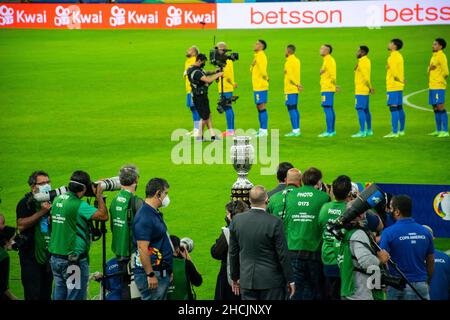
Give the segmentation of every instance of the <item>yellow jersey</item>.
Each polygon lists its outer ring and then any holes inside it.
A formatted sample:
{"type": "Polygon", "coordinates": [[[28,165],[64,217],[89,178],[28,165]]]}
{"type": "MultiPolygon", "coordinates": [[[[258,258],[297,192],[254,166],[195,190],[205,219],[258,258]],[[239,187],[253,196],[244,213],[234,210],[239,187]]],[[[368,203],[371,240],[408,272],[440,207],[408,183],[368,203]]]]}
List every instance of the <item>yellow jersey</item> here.
{"type": "Polygon", "coordinates": [[[292,55],[288,56],[285,63],[284,68],[284,94],[294,94],[299,92],[298,85],[300,85],[300,66],[301,68],[300,60],[296,56],[292,54],[292,55]]]}
{"type": "Polygon", "coordinates": [[[388,92],[395,91],[400,91],[404,89],[404,63],[402,55],[397,51],[391,51],[390,55],[388,58],[387,63],[386,86],[388,92]]]}
{"type": "MultiPolygon", "coordinates": [[[[234,83],[235,85],[234,76],[234,65],[233,61],[227,59],[225,67],[223,68],[224,76],[223,92],[233,92],[234,90],[234,83]]],[[[218,90],[220,93],[221,89],[221,86],[222,78],[219,78],[218,85],[218,90]]]]}
{"type": "Polygon", "coordinates": [[[430,66],[432,65],[436,67],[434,70],[429,70],[429,89],[446,89],[446,83],[447,85],[446,79],[449,75],[449,71],[446,56],[441,49],[438,51],[433,53],[430,62],[430,66]]]}
{"type": "Polygon", "coordinates": [[[254,54],[254,58],[255,64],[250,66],[250,70],[252,75],[252,83],[254,91],[261,91],[268,90],[269,85],[268,81],[267,64],[267,58],[263,50],[261,50],[254,54]]]}
{"type": "Polygon", "coordinates": [[[183,75],[185,79],[185,84],[186,92],[187,94],[191,93],[191,87],[190,82],[187,76],[186,71],[195,63],[196,59],[196,57],[194,56],[186,59],[184,69],[184,73],[183,75]]]}
{"type": "Polygon", "coordinates": [[[355,85],[355,95],[367,95],[370,93],[371,83],[371,61],[366,55],[358,59],[358,63],[355,69],[355,75],[354,79],[355,85]]]}
{"type": "Polygon", "coordinates": [[[320,75],[320,80],[321,92],[335,92],[336,90],[336,63],[333,57],[329,54],[323,57],[323,63],[321,68],[324,72],[320,75]]]}

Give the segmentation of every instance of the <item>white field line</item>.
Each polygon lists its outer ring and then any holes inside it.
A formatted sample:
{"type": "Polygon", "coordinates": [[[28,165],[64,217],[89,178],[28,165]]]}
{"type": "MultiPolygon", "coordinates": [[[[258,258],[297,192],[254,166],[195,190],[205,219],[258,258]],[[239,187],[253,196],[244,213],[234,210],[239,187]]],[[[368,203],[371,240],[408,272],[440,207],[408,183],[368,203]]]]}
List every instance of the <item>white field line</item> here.
{"type": "MultiPolygon", "coordinates": [[[[423,90],[416,91],[411,93],[407,95],[403,98],[403,103],[408,106],[416,109],[431,112],[433,112],[433,110],[429,108],[421,107],[423,106],[418,106],[410,102],[409,101],[408,99],[413,96],[419,93],[429,90],[430,89],[421,89],[423,90]]],[[[450,114],[450,112],[447,112],[447,114],[450,114]]]]}

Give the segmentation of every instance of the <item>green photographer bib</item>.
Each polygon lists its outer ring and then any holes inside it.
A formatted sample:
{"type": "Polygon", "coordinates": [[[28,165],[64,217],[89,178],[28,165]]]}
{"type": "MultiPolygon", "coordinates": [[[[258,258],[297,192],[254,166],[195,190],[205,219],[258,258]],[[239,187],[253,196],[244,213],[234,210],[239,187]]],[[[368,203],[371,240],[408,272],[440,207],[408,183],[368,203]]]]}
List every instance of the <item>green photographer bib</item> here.
{"type": "Polygon", "coordinates": [[[52,229],[49,247],[49,253],[68,256],[75,253],[76,242],[77,222],[78,210],[82,202],[73,192],[69,192],[59,196],[53,202],[51,211],[52,221],[52,229]]]}
{"type": "Polygon", "coordinates": [[[333,201],[323,205],[319,215],[319,223],[322,230],[322,248],[321,252],[322,258],[322,262],[326,265],[337,265],[336,252],[336,241],[338,241],[333,234],[327,231],[326,227],[328,222],[333,222],[339,218],[344,212],[346,207],[346,201],[333,201]]]}
{"type": "Polygon", "coordinates": [[[112,239],[112,244],[111,248],[116,256],[129,257],[131,254],[133,247],[130,224],[134,217],[135,212],[129,212],[129,206],[130,202],[135,200],[133,194],[126,190],[121,190],[116,197],[112,200],[110,208],[112,239]]]}

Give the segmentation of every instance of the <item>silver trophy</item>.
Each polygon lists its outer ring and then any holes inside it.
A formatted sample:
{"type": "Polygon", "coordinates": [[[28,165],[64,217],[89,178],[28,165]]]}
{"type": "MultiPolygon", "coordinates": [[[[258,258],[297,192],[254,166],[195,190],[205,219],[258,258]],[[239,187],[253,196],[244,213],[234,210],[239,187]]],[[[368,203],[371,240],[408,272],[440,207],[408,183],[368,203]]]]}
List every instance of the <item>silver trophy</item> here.
{"type": "Polygon", "coordinates": [[[238,177],[235,183],[233,184],[231,192],[231,199],[234,201],[240,199],[249,204],[249,191],[254,185],[248,180],[247,175],[251,168],[252,164],[254,160],[254,151],[253,147],[250,143],[250,137],[246,136],[238,136],[233,138],[233,145],[231,148],[231,160],[233,164],[234,169],[237,171],[238,177]]]}

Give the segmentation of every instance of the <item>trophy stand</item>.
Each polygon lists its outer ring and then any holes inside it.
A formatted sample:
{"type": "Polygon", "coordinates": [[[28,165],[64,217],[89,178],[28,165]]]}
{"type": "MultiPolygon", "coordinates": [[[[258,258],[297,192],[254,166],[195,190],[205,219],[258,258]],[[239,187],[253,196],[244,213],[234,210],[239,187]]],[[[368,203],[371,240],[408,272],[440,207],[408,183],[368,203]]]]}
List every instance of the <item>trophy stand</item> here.
{"type": "Polygon", "coordinates": [[[238,177],[236,181],[233,185],[231,189],[231,201],[241,200],[250,205],[249,198],[249,193],[254,185],[249,181],[247,177],[252,165],[254,158],[254,151],[253,147],[250,143],[250,137],[246,136],[238,136],[233,138],[233,145],[231,148],[231,159],[233,166],[237,173],[238,177]]]}

